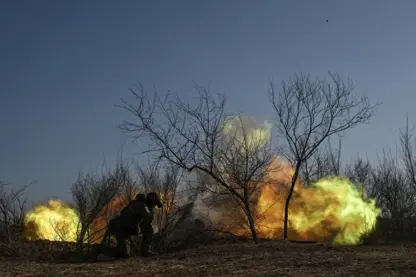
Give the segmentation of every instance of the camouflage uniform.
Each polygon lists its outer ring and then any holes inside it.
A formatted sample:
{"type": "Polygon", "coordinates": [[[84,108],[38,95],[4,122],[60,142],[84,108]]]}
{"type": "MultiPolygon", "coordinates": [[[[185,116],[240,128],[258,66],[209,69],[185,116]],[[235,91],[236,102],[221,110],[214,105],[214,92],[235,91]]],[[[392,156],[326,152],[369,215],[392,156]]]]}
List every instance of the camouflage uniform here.
{"type": "Polygon", "coordinates": [[[121,211],[120,216],[110,220],[107,232],[104,237],[103,242],[106,240],[107,236],[112,235],[116,238],[117,242],[116,248],[109,249],[102,244],[99,251],[101,253],[109,256],[113,256],[119,258],[128,257],[127,253],[126,240],[133,236],[138,236],[138,231],[137,226],[139,226],[143,237],[141,244],[141,252],[142,256],[150,256],[149,248],[152,242],[153,232],[152,224],[154,211],[155,206],[161,207],[161,203],[155,192],[151,192],[146,196],[142,194],[138,194],[135,200],[132,201],[121,211]]]}

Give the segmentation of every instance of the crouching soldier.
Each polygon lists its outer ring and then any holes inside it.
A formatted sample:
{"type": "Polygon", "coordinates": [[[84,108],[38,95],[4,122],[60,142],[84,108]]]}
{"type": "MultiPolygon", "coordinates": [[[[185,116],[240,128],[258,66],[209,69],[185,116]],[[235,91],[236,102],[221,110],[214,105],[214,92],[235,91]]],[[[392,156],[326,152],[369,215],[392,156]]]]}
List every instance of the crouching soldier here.
{"type": "Polygon", "coordinates": [[[141,244],[141,255],[145,257],[155,255],[149,249],[152,241],[153,233],[152,223],[155,207],[161,208],[162,206],[161,202],[158,196],[155,192],[149,192],[146,197],[144,194],[138,194],[135,199],[130,202],[126,207],[122,209],[119,216],[111,220],[110,221],[105,235],[101,244],[94,249],[92,255],[96,257],[99,254],[103,254],[107,256],[112,256],[118,258],[128,257],[126,242],[129,239],[133,236],[138,236],[138,225],[143,236],[141,244]],[[105,245],[105,241],[112,235],[116,238],[117,244],[116,248],[110,248],[105,245]]]}

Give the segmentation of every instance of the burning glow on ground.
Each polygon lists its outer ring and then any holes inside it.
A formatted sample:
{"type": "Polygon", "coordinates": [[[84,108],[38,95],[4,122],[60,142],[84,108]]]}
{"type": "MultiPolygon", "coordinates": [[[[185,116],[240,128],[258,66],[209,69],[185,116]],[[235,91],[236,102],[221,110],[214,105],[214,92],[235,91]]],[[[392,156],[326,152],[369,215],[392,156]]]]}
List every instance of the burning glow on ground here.
{"type": "Polygon", "coordinates": [[[77,229],[79,226],[79,218],[75,210],[70,207],[60,200],[50,200],[44,205],[38,205],[26,214],[24,222],[25,222],[25,235],[28,240],[38,239],[42,239],[54,241],[68,241],[72,242],[76,241],[77,233],[77,229]]]}

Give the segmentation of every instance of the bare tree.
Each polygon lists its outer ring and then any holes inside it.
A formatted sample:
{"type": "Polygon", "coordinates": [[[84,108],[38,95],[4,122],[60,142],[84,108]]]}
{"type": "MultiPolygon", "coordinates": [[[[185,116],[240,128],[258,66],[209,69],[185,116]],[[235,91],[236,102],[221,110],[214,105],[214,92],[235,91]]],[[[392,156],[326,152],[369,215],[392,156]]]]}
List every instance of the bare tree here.
{"type": "Polygon", "coordinates": [[[160,175],[160,171],[161,171],[159,167],[160,163],[160,161],[155,162],[157,163],[150,164],[148,168],[143,168],[142,166],[138,165],[137,165],[136,169],[138,173],[139,177],[140,189],[145,193],[156,190],[156,189],[160,188],[161,183],[162,179],[160,175]]]}
{"type": "Polygon", "coordinates": [[[50,225],[54,231],[54,240],[57,240],[65,242],[70,240],[71,231],[69,225],[64,222],[61,222],[50,219],[49,221],[50,225]]]}
{"type": "Polygon", "coordinates": [[[93,225],[92,232],[89,236],[93,242],[101,241],[104,235],[108,225],[109,221],[120,213],[120,212],[129,202],[135,198],[136,194],[140,192],[140,187],[137,179],[133,176],[132,172],[133,166],[128,162],[123,160],[122,162],[119,162],[119,166],[117,172],[115,173],[117,176],[119,189],[115,195],[105,206],[102,210],[93,221],[93,225]]]}
{"type": "Polygon", "coordinates": [[[96,176],[89,174],[80,174],[77,181],[72,186],[71,190],[74,202],[78,211],[80,220],[80,226],[77,241],[77,248],[80,249],[83,247],[83,243],[89,238],[86,237],[91,225],[93,222],[106,206],[120,190],[120,187],[128,171],[128,169],[123,162],[118,162],[114,170],[100,176],[96,176]]]}
{"type": "Polygon", "coordinates": [[[376,187],[372,181],[371,176],[372,178],[373,169],[369,161],[360,157],[358,157],[354,162],[346,167],[345,171],[345,175],[354,183],[361,186],[362,193],[366,192],[369,197],[376,197],[376,187]]]}
{"type": "Polygon", "coordinates": [[[402,159],[405,166],[405,169],[409,179],[416,190],[416,159],[414,145],[414,140],[415,140],[413,132],[414,132],[414,128],[410,128],[408,119],[408,115],[406,118],[406,124],[404,130],[400,130],[400,148],[402,155],[402,159]]]}
{"type": "Polygon", "coordinates": [[[119,193],[119,196],[120,202],[126,205],[135,198],[135,197],[140,190],[140,186],[137,181],[137,180],[133,179],[132,174],[128,173],[123,177],[121,181],[122,181],[119,193]]]}
{"type": "Polygon", "coordinates": [[[416,192],[406,171],[400,168],[398,158],[385,151],[379,165],[373,173],[372,180],[376,196],[378,206],[382,208],[384,216],[390,218],[392,223],[390,227],[393,236],[397,238],[403,237],[408,230],[408,224],[415,215],[416,209],[415,200],[416,192]]]}
{"type": "MultiPolygon", "coordinates": [[[[154,249],[158,252],[168,251],[171,246],[171,235],[177,231],[176,227],[182,223],[182,221],[190,217],[193,199],[185,198],[183,194],[180,190],[180,184],[184,177],[179,167],[172,164],[165,166],[159,163],[155,163],[147,169],[139,168],[140,176],[140,184],[145,187],[145,191],[148,192],[152,191],[157,193],[160,197],[163,204],[162,208],[156,210],[154,223],[157,228],[157,233],[154,238],[153,243],[154,249]]],[[[186,235],[182,232],[183,237],[186,235]]]]}
{"type": "Polygon", "coordinates": [[[342,172],[341,161],[341,138],[338,139],[338,148],[333,148],[329,139],[326,148],[318,147],[316,150],[310,157],[310,158],[303,163],[301,167],[300,177],[307,185],[317,181],[322,178],[326,176],[332,175],[338,175],[342,172]]]}
{"type": "Polygon", "coordinates": [[[368,122],[373,115],[374,106],[370,105],[369,101],[367,97],[363,97],[356,99],[352,93],[353,89],[351,82],[344,82],[339,75],[330,73],[330,82],[318,78],[314,79],[308,75],[303,75],[297,76],[293,79],[282,83],[281,89],[277,92],[274,83],[270,83],[269,97],[277,116],[276,125],[279,136],[286,142],[285,156],[291,161],[295,169],[292,178],[290,190],[285,204],[284,229],[284,239],[287,239],[289,204],[302,166],[317,150],[320,145],[327,139],[335,134],[339,134],[360,124],[368,122]]]}
{"type": "Polygon", "coordinates": [[[133,135],[135,139],[145,136],[151,141],[150,152],[156,153],[156,159],[167,161],[189,172],[194,170],[206,173],[216,181],[216,188],[209,188],[215,192],[225,192],[231,194],[247,218],[254,241],[258,241],[253,218],[253,212],[250,203],[254,188],[259,181],[267,167],[271,157],[267,151],[267,143],[255,145],[255,141],[247,132],[239,130],[239,136],[233,136],[233,129],[229,122],[229,117],[224,113],[225,99],[221,94],[216,97],[201,87],[195,86],[198,93],[198,104],[193,106],[168,93],[163,99],[155,93],[153,99],[150,99],[141,86],[136,90],[131,91],[136,100],[133,104],[122,100],[122,107],[136,118],[123,123],[118,127],[125,132],[133,135]]]}
{"type": "Polygon", "coordinates": [[[396,240],[405,239],[413,239],[416,232],[416,183],[415,179],[416,167],[416,160],[414,152],[414,136],[413,129],[409,125],[408,117],[404,128],[399,131],[399,135],[400,143],[397,149],[397,153],[393,154],[389,151],[383,150],[383,154],[377,165],[373,169],[368,162],[358,159],[354,165],[349,171],[355,175],[356,179],[362,179],[358,182],[363,183],[370,196],[376,198],[377,204],[382,210],[382,226],[380,226],[382,234],[390,239],[396,240]]]}
{"type": "Polygon", "coordinates": [[[23,229],[24,219],[24,215],[26,208],[27,200],[24,196],[25,191],[29,185],[23,186],[17,189],[8,189],[8,184],[4,183],[0,181],[0,232],[1,232],[0,236],[7,239],[16,239],[16,233],[22,233],[23,229]]]}

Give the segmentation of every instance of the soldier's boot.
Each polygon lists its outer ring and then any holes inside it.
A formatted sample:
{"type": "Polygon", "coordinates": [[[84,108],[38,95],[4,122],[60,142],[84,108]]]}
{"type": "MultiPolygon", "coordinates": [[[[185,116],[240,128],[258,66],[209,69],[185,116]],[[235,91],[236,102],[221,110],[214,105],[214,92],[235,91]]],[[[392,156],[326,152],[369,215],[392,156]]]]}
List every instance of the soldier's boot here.
{"type": "Polygon", "coordinates": [[[141,250],[141,256],[144,257],[149,257],[157,255],[157,253],[150,251],[149,250],[152,242],[153,234],[153,230],[151,227],[151,225],[142,225],[140,227],[142,235],[141,250]]]}
{"type": "Polygon", "coordinates": [[[85,258],[88,260],[97,260],[99,255],[102,254],[102,246],[99,244],[94,244],[90,250],[86,255],[85,258]]]}
{"type": "Polygon", "coordinates": [[[141,256],[144,257],[152,257],[158,255],[157,253],[149,250],[151,243],[151,236],[150,239],[144,236],[143,239],[141,246],[141,256]]]}
{"type": "Polygon", "coordinates": [[[99,244],[94,244],[91,249],[91,253],[90,251],[91,256],[93,259],[97,259],[97,258],[101,253],[101,245],[99,244]]]}
{"type": "Polygon", "coordinates": [[[158,253],[148,250],[146,251],[142,251],[142,252],[141,256],[144,257],[153,257],[158,255],[158,253]]]}
{"type": "Polygon", "coordinates": [[[140,240],[136,237],[129,239],[130,247],[129,255],[132,256],[139,256],[141,251],[140,248],[141,244],[140,240]]]}
{"type": "Polygon", "coordinates": [[[129,256],[128,255],[122,248],[118,247],[112,247],[108,245],[102,244],[95,244],[89,254],[89,259],[96,260],[97,260],[99,255],[101,254],[108,257],[119,258],[126,258],[129,256]]]}
{"type": "Polygon", "coordinates": [[[149,251],[149,252],[146,253],[141,256],[144,258],[149,258],[157,256],[157,253],[154,253],[149,251]]]}

